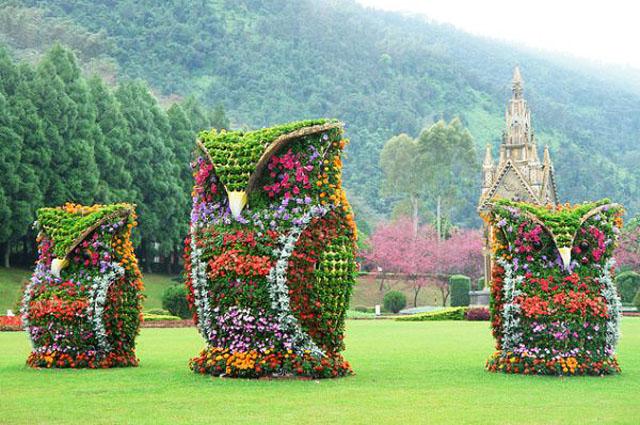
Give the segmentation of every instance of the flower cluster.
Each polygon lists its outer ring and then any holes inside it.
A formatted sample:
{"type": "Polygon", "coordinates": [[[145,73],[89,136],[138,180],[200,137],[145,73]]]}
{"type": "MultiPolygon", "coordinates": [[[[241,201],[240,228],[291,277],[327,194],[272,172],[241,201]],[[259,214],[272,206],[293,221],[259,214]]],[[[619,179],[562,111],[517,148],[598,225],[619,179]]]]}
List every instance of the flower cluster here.
{"type": "Polygon", "coordinates": [[[209,338],[213,346],[226,347],[233,352],[246,352],[252,350],[262,353],[273,349],[273,347],[280,346],[289,351],[293,348],[293,337],[287,331],[282,328],[280,323],[272,317],[266,315],[264,310],[257,309],[255,312],[247,308],[231,307],[222,314],[218,308],[214,309],[215,325],[209,338]]]}
{"type": "Polygon", "coordinates": [[[284,155],[280,156],[275,155],[271,157],[268,166],[269,176],[276,181],[263,187],[271,199],[281,194],[286,199],[299,195],[303,191],[311,188],[309,181],[309,174],[314,168],[312,164],[303,165],[300,161],[300,154],[293,154],[290,148],[284,155]]]}
{"type": "Polygon", "coordinates": [[[318,357],[308,352],[298,353],[291,350],[266,350],[262,352],[254,350],[244,352],[218,347],[209,347],[190,361],[190,368],[198,373],[241,378],[258,378],[266,376],[273,378],[279,378],[297,377],[313,379],[332,378],[347,376],[352,373],[350,365],[339,353],[329,357],[318,357]]]}
{"type": "Polygon", "coordinates": [[[611,258],[621,223],[622,209],[605,201],[574,206],[538,207],[519,202],[498,201],[486,218],[493,229],[491,236],[494,258],[491,287],[491,319],[497,350],[487,363],[488,370],[512,373],[556,375],[599,375],[615,373],[620,371],[615,355],[620,313],[620,304],[612,278],[613,262],[611,258]]]}
{"type": "Polygon", "coordinates": [[[190,232],[185,244],[186,285],[189,289],[188,299],[194,309],[194,320],[209,346],[189,364],[195,372],[220,376],[243,377],[278,377],[287,376],[325,378],[349,375],[352,370],[339,353],[344,348],[343,339],[345,314],[355,278],[355,228],[352,212],[341,187],[341,153],[345,145],[339,122],[320,120],[285,125],[250,133],[233,132],[201,134],[200,153],[193,162],[194,184],[190,232]],[[228,192],[245,192],[248,203],[240,213],[231,214],[228,192]]]}
{"type": "Polygon", "coordinates": [[[33,367],[99,368],[137,365],[134,340],[138,332],[140,317],[142,281],[130,239],[131,230],[136,225],[133,207],[127,204],[83,206],[68,204],[63,207],[42,209],[38,212],[39,256],[35,270],[25,291],[21,311],[23,324],[34,347],[26,363],[33,367]],[[64,266],[58,271],[51,270],[57,260],[64,266]]]}
{"type": "Polygon", "coordinates": [[[21,330],[21,320],[19,316],[0,316],[0,331],[16,331],[21,330]]]}

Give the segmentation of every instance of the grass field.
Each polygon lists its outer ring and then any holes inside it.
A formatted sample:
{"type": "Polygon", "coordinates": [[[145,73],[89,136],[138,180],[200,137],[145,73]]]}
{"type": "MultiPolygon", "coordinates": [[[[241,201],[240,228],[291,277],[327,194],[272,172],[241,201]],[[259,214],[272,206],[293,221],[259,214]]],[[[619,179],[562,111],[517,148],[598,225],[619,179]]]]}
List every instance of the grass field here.
{"type": "MultiPolygon", "coordinates": [[[[379,291],[379,283],[371,277],[360,277],[354,291],[351,303],[352,307],[359,306],[372,307],[377,304],[382,305],[382,299],[387,290],[398,290],[404,292],[407,297],[408,307],[412,306],[413,296],[411,287],[402,281],[388,280],[383,291],[379,291]]],[[[30,278],[31,271],[17,268],[0,268],[0,315],[5,314],[7,309],[14,309],[20,298],[24,281],[30,278]]],[[[146,298],[144,304],[144,310],[162,307],[161,298],[164,291],[167,287],[176,283],[175,277],[161,274],[145,274],[143,278],[146,298]]],[[[440,291],[432,287],[421,288],[418,299],[418,305],[441,305],[440,291]]]]}
{"type": "Polygon", "coordinates": [[[202,347],[202,341],[195,329],[144,329],[139,338],[140,368],[90,371],[56,370],[30,370],[23,365],[30,348],[23,333],[0,333],[0,424],[184,424],[469,424],[637,424],[636,409],[640,383],[640,319],[625,318],[622,325],[623,337],[619,350],[623,373],[618,376],[599,378],[558,378],[497,375],[483,372],[483,362],[493,349],[487,322],[432,322],[348,321],[346,356],[352,363],[357,375],[346,379],[322,381],[254,381],[211,378],[192,374],[186,367],[187,360],[202,347]]]}

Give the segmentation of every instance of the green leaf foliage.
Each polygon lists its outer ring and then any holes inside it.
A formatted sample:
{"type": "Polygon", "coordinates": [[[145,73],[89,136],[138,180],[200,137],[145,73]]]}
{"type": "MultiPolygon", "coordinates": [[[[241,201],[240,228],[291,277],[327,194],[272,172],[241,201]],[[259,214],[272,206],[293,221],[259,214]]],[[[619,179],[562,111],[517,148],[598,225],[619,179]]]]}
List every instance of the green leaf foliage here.
{"type": "Polygon", "coordinates": [[[19,239],[34,240],[36,236],[29,231],[38,208],[72,202],[84,204],[126,202],[135,203],[141,212],[140,233],[135,238],[147,270],[158,256],[168,269],[178,267],[177,261],[187,228],[192,176],[189,165],[194,140],[198,131],[216,125],[229,125],[221,104],[212,112],[203,107],[193,98],[171,105],[166,112],[143,82],[123,81],[115,91],[98,77],[84,78],[74,52],[55,44],[36,65],[15,62],[6,49],[0,49],[0,181],[0,251],[7,266],[13,256],[25,265],[31,263],[30,248],[17,250],[19,239]]]}
{"type": "MultiPolygon", "coordinates": [[[[115,62],[122,77],[144,79],[162,95],[196,96],[209,106],[223,104],[236,127],[251,129],[313,116],[334,116],[349,124],[349,158],[345,165],[345,186],[361,196],[379,213],[389,214],[393,201],[378,196],[383,176],[377,160],[386,139],[404,133],[414,137],[441,118],[448,122],[457,116],[473,136],[476,149],[498,144],[505,124],[503,119],[513,64],[520,63],[525,81],[525,96],[531,105],[538,146],[549,144],[561,197],[573,203],[608,196],[626,205],[633,216],[640,206],[640,186],[635,183],[640,175],[635,144],[640,125],[640,89],[636,79],[625,72],[576,61],[565,61],[550,55],[473,36],[420,18],[369,10],[350,0],[255,1],[171,0],[154,4],[125,0],[116,3],[106,0],[25,0],[19,4],[31,14],[13,9],[1,15],[17,18],[0,27],[15,50],[26,54],[36,45],[53,38],[73,47],[89,65],[106,57],[115,62]]],[[[479,223],[473,208],[456,208],[452,218],[455,224],[479,223]]],[[[477,200],[481,186],[475,178],[460,185],[459,191],[474,193],[463,199],[477,200]]]]}

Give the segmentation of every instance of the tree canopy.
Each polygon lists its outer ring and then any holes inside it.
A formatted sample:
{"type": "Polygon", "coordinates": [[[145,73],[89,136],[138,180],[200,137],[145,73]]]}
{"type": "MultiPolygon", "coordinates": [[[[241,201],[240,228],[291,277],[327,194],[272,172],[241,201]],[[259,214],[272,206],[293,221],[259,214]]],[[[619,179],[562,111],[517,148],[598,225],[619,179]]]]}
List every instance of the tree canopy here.
{"type": "Polygon", "coordinates": [[[21,246],[22,261],[28,262],[33,255],[33,236],[29,230],[37,208],[73,202],[85,204],[120,202],[136,203],[140,217],[139,252],[147,269],[158,259],[169,269],[177,263],[186,232],[192,178],[189,166],[196,132],[214,126],[228,126],[228,120],[221,105],[209,111],[192,98],[171,105],[167,112],[162,108],[145,83],[138,81],[123,81],[115,91],[97,77],[85,78],[73,52],[57,44],[47,52],[36,66],[15,63],[4,49],[0,49],[0,173],[0,248],[5,266],[10,263],[11,253],[21,246]]]}

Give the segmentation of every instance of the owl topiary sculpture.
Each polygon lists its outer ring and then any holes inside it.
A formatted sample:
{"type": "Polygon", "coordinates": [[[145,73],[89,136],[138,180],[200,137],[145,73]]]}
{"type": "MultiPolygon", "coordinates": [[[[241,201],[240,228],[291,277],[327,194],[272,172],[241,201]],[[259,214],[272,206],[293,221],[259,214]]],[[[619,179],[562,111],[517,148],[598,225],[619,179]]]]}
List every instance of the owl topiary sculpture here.
{"type": "Polygon", "coordinates": [[[346,142],[342,137],[342,125],[336,121],[318,120],[293,123],[251,132],[204,132],[199,135],[198,150],[193,166],[195,181],[190,231],[185,250],[186,276],[190,303],[194,311],[194,319],[208,346],[189,365],[195,372],[219,376],[252,378],[265,377],[289,377],[326,378],[349,375],[352,369],[339,352],[343,349],[344,320],[356,274],[355,253],[356,230],[352,212],[341,186],[341,155],[346,142]]]}
{"type": "Polygon", "coordinates": [[[142,280],[130,240],[131,230],[135,224],[134,206],[126,204],[83,206],[66,203],[64,207],[39,209],[35,226],[38,231],[39,255],[33,275],[25,290],[21,311],[24,326],[34,347],[26,363],[32,367],[63,368],[99,368],[133,366],[138,364],[134,349],[140,321],[142,280]]]}
{"type": "Polygon", "coordinates": [[[493,333],[497,341],[497,351],[487,362],[488,370],[512,373],[547,375],[601,375],[617,373],[620,369],[615,355],[621,307],[612,276],[614,263],[612,255],[622,221],[623,207],[603,201],[572,206],[540,207],[524,203],[505,201],[496,202],[485,217],[490,226],[492,235],[493,259],[491,291],[491,309],[493,333]]]}

